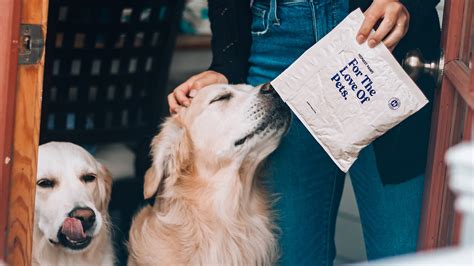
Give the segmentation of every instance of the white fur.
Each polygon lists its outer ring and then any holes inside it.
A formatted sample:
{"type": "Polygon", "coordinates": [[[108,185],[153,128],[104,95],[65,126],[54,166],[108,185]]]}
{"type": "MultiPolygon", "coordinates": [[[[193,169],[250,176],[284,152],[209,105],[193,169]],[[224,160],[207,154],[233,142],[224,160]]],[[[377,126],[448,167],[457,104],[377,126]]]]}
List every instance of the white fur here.
{"type": "Polygon", "coordinates": [[[51,188],[36,187],[35,218],[33,248],[33,264],[44,265],[84,265],[88,264],[101,265],[113,265],[114,255],[108,227],[108,216],[107,212],[108,202],[110,198],[111,180],[107,170],[86,151],[82,148],[71,143],[61,142],[50,142],[39,147],[37,181],[44,178],[55,180],[55,186],[51,188]],[[64,247],[58,243],[57,234],[63,222],[74,207],[89,207],[94,211],[96,218],[96,223],[92,233],[93,238],[89,246],[82,250],[72,250],[64,247]],[[98,177],[94,182],[86,183],[81,180],[81,176],[90,173],[94,174],[98,177]]]}

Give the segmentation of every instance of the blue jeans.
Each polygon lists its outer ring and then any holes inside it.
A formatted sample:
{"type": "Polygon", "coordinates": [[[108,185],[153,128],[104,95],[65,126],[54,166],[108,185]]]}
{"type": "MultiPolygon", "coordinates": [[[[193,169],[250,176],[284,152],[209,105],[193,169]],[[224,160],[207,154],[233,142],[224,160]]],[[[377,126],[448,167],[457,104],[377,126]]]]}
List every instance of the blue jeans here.
{"type": "MultiPolygon", "coordinates": [[[[291,127],[278,149],[269,157],[266,170],[267,176],[266,182],[271,192],[278,196],[274,207],[277,215],[277,222],[282,231],[279,237],[281,252],[280,265],[332,265],[336,253],[334,242],[335,222],[342,193],[345,175],[341,172],[298,119],[294,117],[291,127]]],[[[340,22],[348,12],[348,0],[259,0],[255,0],[252,9],[253,18],[252,27],[252,42],[248,83],[256,85],[272,80],[318,40],[340,22]]],[[[416,251],[423,187],[423,175],[397,185],[383,185],[377,170],[375,156],[372,146],[367,146],[349,171],[358,204],[368,258],[373,259],[416,251]]]]}

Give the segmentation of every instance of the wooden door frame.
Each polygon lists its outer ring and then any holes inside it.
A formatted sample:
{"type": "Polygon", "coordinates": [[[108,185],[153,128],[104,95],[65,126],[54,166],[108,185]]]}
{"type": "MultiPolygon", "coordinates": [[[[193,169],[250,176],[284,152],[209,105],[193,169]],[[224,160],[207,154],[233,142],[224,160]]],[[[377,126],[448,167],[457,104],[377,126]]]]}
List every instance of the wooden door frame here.
{"type": "Polygon", "coordinates": [[[460,215],[455,215],[454,206],[454,195],[449,189],[447,180],[446,165],[444,161],[445,152],[459,140],[469,139],[472,126],[472,111],[474,107],[474,83],[469,83],[469,77],[472,71],[466,68],[465,63],[460,60],[466,54],[465,50],[472,47],[465,47],[466,43],[462,43],[463,33],[463,22],[466,14],[465,9],[468,0],[446,0],[443,22],[442,42],[445,58],[445,67],[444,76],[441,88],[436,91],[431,132],[429,155],[425,183],[425,189],[419,235],[419,249],[424,250],[445,246],[452,244],[458,239],[456,235],[460,227],[460,215]]]}
{"type": "Polygon", "coordinates": [[[48,0],[0,0],[1,13],[0,21],[9,20],[4,24],[0,26],[0,33],[11,33],[4,35],[6,40],[11,36],[11,43],[0,41],[0,97],[0,104],[0,128],[5,130],[6,134],[0,137],[1,172],[0,180],[1,184],[0,191],[5,193],[0,194],[0,219],[1,230],[0,235],[0,259],[11,265],[32,265],[32,246],[34,215],[34,207],[37,159],[43,78],[44,64],[44,52],[42,58],[37,64],[29,65],[18,65],[18,49],[21,42],[19,35],[20,24],[36,24],[41,26],[43,31],[43,37],[46,38],[48,0]],[[9,73],[8,83],[4,83],[4,73],[9,73]],[[3,57],[5,51],[4,46],[8,48],[9,56],[3,57]],[[9,156],[8,164],[4,164],[5,156],[9,156]],[[4,16],[8,12],[15,15],[4,16]]]}
{"type": "Polygon", "coordinates": [[[6,232],[8,217],[8,205],[10,182],[12,161],[13,149],[13,131],[15,104],[17,73],[19,34],[21,3],[20,1],[0,0],[0,8],[1,12],[0,21],[0,36],[3,36],[4,40],[0,42],[0,261],[6,260],[6,241],[7,237],[6,232]]]}

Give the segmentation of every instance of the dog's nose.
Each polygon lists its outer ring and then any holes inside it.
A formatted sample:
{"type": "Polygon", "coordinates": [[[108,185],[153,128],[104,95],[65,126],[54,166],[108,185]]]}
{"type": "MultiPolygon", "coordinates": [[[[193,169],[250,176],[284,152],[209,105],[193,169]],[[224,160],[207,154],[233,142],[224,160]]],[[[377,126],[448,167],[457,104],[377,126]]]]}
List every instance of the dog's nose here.
{"type": "Polygon", "coordinates": [[[260,93],[263,94],[274,94],[276,93],[274,89],[270,83],[266,83],[262,85],[260,89],[260,93]]]}
{"type": "Polygon", "coordinates": [[[69,217],[74,218],[75,218],[81,221],[84,231],[90,228],[94,225],[95,221],[95,214],[93,210],[91,208],[87,207],[78,207],[74,209],[68,214],[69,217]]]}

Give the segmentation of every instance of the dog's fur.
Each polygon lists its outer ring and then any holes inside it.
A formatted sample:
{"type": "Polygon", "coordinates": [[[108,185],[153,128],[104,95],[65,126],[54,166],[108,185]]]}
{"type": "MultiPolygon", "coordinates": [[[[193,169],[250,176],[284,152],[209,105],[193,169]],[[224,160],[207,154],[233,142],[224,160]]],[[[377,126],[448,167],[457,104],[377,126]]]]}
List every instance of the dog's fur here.
{"type": "MultiPolygon", "coordinates": [[[[226,85],[221,84],[210,86],[200,90],[189,107],[184,109],[164,123],[160,134],[155,137],[151,144],[153,164],[146,174],[144,189],[145,198],[156,197],[155,205],[143,208],[134,219],[130,233],[129,246],[129,265],[217,264],[222,265],[269,265],[276,261],[277,255],[277,247],[269,204],[266,194],[254,177],[261,163],[277,146],[282,135],[288,127],[290,118],[289,110],[274,91],[265,93],[261,90],[247,85],[226,85]]],[[[269,84],[264,88],[268,90],[269,84]]]]}
{"type": "Polygon", "coordinates": [[[111,194],[111,187],[112,179],[107,169],[98,162],[84,149],[71,143],[61,142],[50,142],[39,147],[35,218],[33,242],[33,265],[113,265],[114,260],[113,249],[109,229],[109,220],[107,209],[111,194]],[[59,233],[68,214],[76,207],[92,209],[95,214],[94,226],[84,233],[91,239],[87,246],[78,250],[74,250],[64,245],[59,238],[59,233]],[[45,180],[53,181],[55,186],[45,187],[40,184],[45,180]],[[86,182],[84,179],[84,175],[93,175],[96,179],[86,182]]]}

